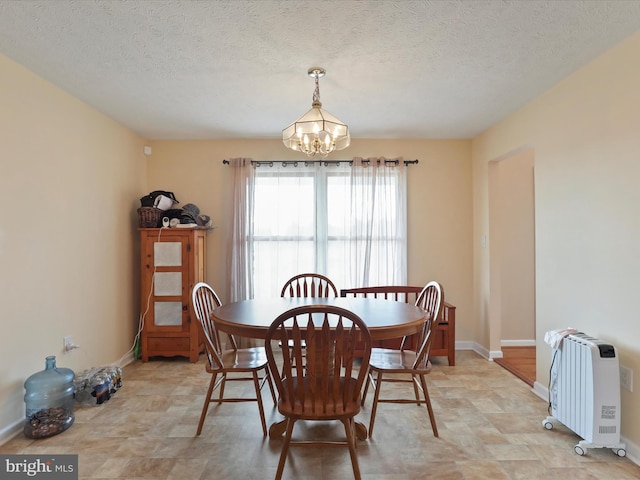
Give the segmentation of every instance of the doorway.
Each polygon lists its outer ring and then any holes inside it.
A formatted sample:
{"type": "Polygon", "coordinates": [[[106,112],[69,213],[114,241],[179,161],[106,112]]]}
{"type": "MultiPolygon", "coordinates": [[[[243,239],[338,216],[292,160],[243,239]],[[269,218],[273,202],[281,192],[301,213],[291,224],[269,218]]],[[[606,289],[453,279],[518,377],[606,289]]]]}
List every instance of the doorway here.
{"type": "Polygon", "coordinates": [[[489,168],[490,275],[491,281],[490,303],[491,319],[491,348],[494,360],[531,385],[535,379],[535,346],[536,342],[535,313],[535,236],[534,193],[534,150],[528,147],[490,163],[489,168]]]}

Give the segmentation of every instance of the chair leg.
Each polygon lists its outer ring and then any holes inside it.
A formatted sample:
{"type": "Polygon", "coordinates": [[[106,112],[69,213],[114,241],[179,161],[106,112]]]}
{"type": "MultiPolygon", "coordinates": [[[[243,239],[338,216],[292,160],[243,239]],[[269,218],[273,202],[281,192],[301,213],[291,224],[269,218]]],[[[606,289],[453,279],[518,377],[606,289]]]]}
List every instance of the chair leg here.
{"type": "Polygon", "coordinates": [[[435,437],[439,436],[436,424],[435,418],[430,399],[427,387],[426,379],[425,379],[424,375],[419,375],[426,403],[433,432],[435,437]]]}
{"type": "Polygon", "coordinates": [[[268,384],[270,390],[274,405],[278,402],[277,401],[274,388],[272,379],[271,374],[268,368],[265,368],[265,373],[268,384]]]}
{"type": "Polygon", "coordinates": [[[264,387],[265,383],[268,383],[272,398],[275,406],[276,403],[275,392],[273,386],[270,373],[268,368],[265,368],[265,372],[264,376],[260,379],[260,390],[264,387]]]}
{"type": "Polygon", "coordinates": [[[297,420],[289,418],[285,421],[287,421],[287,425],[286,434],[284,439],[281,453],[277,470],[276,475],[276,480],[281,480],[283,472],[290,445],[294,425],[297,420]]]}
{"type": "Polygon", "coordinates": [[[361,402],[361,406],[364,406],[366,397],[368,390],[370,382],[371,371],[369,369],[366,376],[366,380],[362,395],[361,402]]]}
{"type": "Polygon", "coordinates": [[[356,480],[360,480],[361,476],[359,466],[356,449],[356,443],[354,431],[355,427],[353,418],[343,418],[341,420],[344,425],[349,449],[354,476],[356,480]]]}
{"type": "Polygon", "coordinates": [[[211,374],[211,378],[207,393],[202,410],[198,426],[196,435],[200,435],[202,430],[203,425],[208,409],[215,384],[217,375],[216,373],[211,374]]]}
{"type": "Polygon", "coordinates": [[[222,373],[222,378],[220,384],[219,397],[219,399],[218,403],[221,404],[224,396],[224,391],[226,383],[227,378],[227,374],[226,373],[222,373]]]}
{"type": "Polygon", "coordinates": [[[370,419],[369,434],[370,439],[372,436],[375,419],[381,387],[382,381],[382,372],[378,370],[377,378],[374,382],[374,397],[372,409],[370,419]]]}
{"type": "Polygon", "coordinates": [[[421,398],[419,393],[419,389],[417,384],[417,380],[415,375],[412,375],[412,382],[414,390],[414,392],[417,404],[419,407],[421,404],[421,398]]]}
{"type": "Polygon", "coordinates": [[[256,398],[258,405],[259,412],[263,431],[263,436],[266,437],[267,435],[267,431],[266,422],[261,394],[260,383],[257,371],[253,371],[253,379],[255,388],[256,398]]]}

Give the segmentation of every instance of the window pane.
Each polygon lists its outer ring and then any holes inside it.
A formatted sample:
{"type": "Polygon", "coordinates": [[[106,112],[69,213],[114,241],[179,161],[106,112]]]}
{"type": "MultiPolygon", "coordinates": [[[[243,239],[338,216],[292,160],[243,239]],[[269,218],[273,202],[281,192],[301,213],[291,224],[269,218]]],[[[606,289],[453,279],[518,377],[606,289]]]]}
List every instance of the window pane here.
{"type": "Polygon", "coordinates": [[[291,277],[299,273],[316,271],[316,198],[314,172],[300,168],[290,169],[274,167],[256,173],[255,189],[254,232],[254,298],[262,298],[279,296],[283,285],[291,277]]]}
{"type": "Polygon", "coordinates": [[[315,201],[313,177],[307,176],[289,176],[277,177],[269,176],[256,176],[255,189],[254,231],[255,236],[271,237],[280,236],[296,236],[300,235],[313,236],[315,218],[314,214],[315,208],[315,201]]]}
{"type": "Polygon", "coordinates": [[[348,244],[342,240],[338,241],[333,241],[329,240],[327,244],[327,269],[328,275],[332,280],[338,289],[351,287],[348,283],[348,261],[347,252],[348,244]]]}
{"type": "Polygon", "coordinates": [[[405,276],[395,274],[406,270],[404,252],[404,224],[395,220],[405,215],[397,210],[405,205],[396,196],[402,185],[397,176],[388,171],[376,171],[354,172],[346,163],[342,167],[317,165],[290,167],[279,166],[259,168],[255,173],[253,236],[250,240],[253,249],[250,253],[252,262],[253,296],[257,298],[277,296],[286,280],[299,273],[314,272],[327,275],[339,289],[362,285],[371,282],[379,284],[392,284],[405,276]]]}
{"type": "Polygon", "coordinates": [[[315,247],[313,238],[303,241],[254,241],[254,248],[254,298],[268,298],[280,295],[282,287],[287,280],[298,273],[313,272],[315,267],[315,247]]]}

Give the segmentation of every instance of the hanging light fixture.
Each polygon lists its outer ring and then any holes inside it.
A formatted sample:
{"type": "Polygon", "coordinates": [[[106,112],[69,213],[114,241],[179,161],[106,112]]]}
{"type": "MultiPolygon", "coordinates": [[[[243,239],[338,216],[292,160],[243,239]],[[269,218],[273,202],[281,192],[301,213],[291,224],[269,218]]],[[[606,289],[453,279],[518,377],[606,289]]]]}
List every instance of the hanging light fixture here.
{"type": "Polygon", "coordinates": [[[319,88],[319,79],[325,75],[325,68],[314,67],[308,70],[308,75],[315,79],[315,90],[313,96],[312,108],[282,131],[283,142],[287,148],[305,153],[308,157],[321,156],[326,156],[334,150],[342,150],[350,145],[350,136],[348,126],[321,108],[319,88]]]}

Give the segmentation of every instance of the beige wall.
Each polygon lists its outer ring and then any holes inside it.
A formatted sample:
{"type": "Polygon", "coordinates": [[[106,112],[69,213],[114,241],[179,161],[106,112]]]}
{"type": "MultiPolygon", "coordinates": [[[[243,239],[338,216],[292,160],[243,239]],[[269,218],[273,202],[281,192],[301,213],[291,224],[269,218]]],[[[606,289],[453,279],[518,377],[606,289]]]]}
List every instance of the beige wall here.
{"type": "Polygon", "coordinates": [[[498,161],[489,162],[489,222],[491,285],[490,307],[491,311],[491,337],[490,352],[498,352],[501,346],[528,345],[535,340],[535,305],[534,190],[534,153],[533,149],[526,149],[498,161]]]}
{"type": "Polygon", "coordinates": [[[146,187],[146,165],[142,140],[118,124],[4,57],[0,54],[0,190],[2,209],[0,228],[0,296],[2,331],[0,338],[0,443],[24,418],[23,383],[28,376],[43,369],[46,355],[56,355],[58,365],[78,370],[117,362],[131,346],[137,325],[138,313],[138,274],[135,206],[146,187]],[[81,348],[65,355],[62,351],[63,337],[70,335],[81,348]]]}
{"type": "MultiPolygon", "coordinates": [[[[354,140],[349,148],[330,157],[336,159],[347,159],[356,156],[401,156],[407,159],[419,159],[419,165],[408,166],[408,278],[410,283],[421,285],[436,278],[443,284],[447,300],[457,306],[457,340],[474,341],[473,316],[471,312],[471,267],[472,263],[471,234],[471,180],[470,141],[460,140],[419,141],[415,140],[354,140]]],[[[208,236],[208,282],[212,284],[224,301],[229,300],[226,267],[230,215],[232,211],[231,199],[230,170],[222,164],[222,160],[237,157],[248,157],[259,160],[301,159],[286,149],[279,140],[265,140],[207,141],[164,141],[151,143],[153,152],[149,159],[148,177],[150,190],[159,189],[173,191],[181,203],[195,203],[205,213],[211,216],[216,227],[208,236]]]]}
{"type": "MultiPolygon", "coordinates": [[[[620,363],[640,372],[640,330],[637,325],[640,277],[640,187],[640,163],[638,159],[640,142],[640,32],[605,54],[475,139],[472,146],[473,170],[474,239],[490,232],[489,165],[491,161],[504,158],[524,148],[533,148],[535,156],[535,200],[537,381],[546,388],[552,350],[543,341],[545,331],[571,326],[609,342],[617,346],[620,363]]],[[[474,309],[479,340],[487,346],[491,335],[491,320],[488,309],[491,288],[490,253],[474,241],[474,309]]],[[[640,443],[640,405],[637,386],[635,392],[622,391],[622,433],[637,456],[640,443]]]]}

